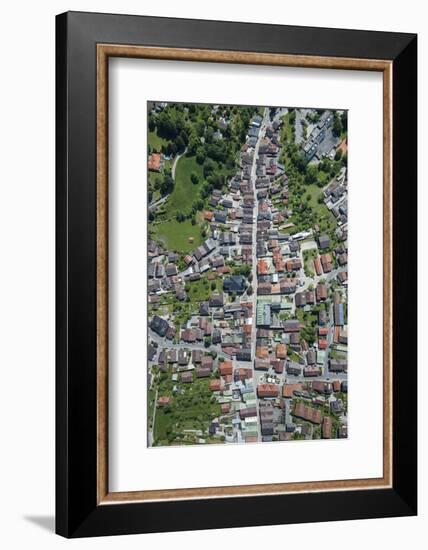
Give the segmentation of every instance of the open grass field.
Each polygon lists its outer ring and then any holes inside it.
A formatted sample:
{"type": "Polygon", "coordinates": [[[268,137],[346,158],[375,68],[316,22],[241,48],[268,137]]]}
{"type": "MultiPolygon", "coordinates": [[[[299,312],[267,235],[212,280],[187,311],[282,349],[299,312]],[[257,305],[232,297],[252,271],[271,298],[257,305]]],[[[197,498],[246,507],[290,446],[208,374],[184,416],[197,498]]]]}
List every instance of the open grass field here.
{"type": "Polygon", "coordinates": [[[202,170],[202,166],[197,163],[195,157],[181,156],[177,162],[175,173],[175,177],[174,188],[168,200],[166,207],[166,211],[167,217],[175,215],[178,212],[189,213],[193,202],[198,196],[201,184],[203,174],[202,170]],[[196,173],[199,179],[199,183],[193,184],[191,180],[191,173],[196,173]]]}
{"type": "Polygon", "coordinates": [[[290,123],[290,118],[291,112],[288,112],[287,114],[282,117],[283,123],[283,125],[281,131],[281,142],[287,142],[292,143],[294,142],[294,138],[292,126],[290,123]]]}
{"type": "MultiPolygon", "coordinates": [[[[179,441],[183,435],[183,430],[199,430],[206,431],[212,419],[220,414],[220,405],[216,403],[211,403],[212,392],[209,389],[209,378],[205,379],[197,379],[191,384],[187,384],[181,385],[183,393],[179,393],[173,394],[173,400],[168,412],[161,408],[157,409],[155,423],[154,436],[156,441],[165,444],[166,440],[173,444],[176,437],[179,441]]],[[[159,390],[159,395],[166,393],[170,394],[168,383],[164,393],[162,383],[159,390]]]]}
{"type": "Polygon", "coordinates": [[[148,137],[148,144],[151,146],[152,150],[158,151],[159,152],[160,151],[162,146],[166,146],[168,142],[168,141],[164,139],[157,135],[156,131],[152,131],[154,132],[149,132],[148,137]]]}
{"type": "Polygon", "coordinates": [[[156,185],[156,182],[161,182],[163,177],[161,173],[160,173],[149,171],[148,174],[149,188],[154,189],[156,185]]]}
{"type": "Polygon", "coordinates": [[[201,234],[201,228],[197,225],[192,225],[190,220],[186,219],[184,222],[179,222],[174,219],[173,220],[162,222],[158,224],[151,224],[150,229],[153,234],[154,238],[162,242],[168,250],[180,253],[186,253],[191,251],[201,244],[204,240],[201,234]],[[189,237],[193,238],[193,242],[189,242],[189,237]]]}
{"type": "Polygon", "coordinates": [[[336,227],[336,220],[334,216],[331,212],[327,207],[324,202],[320,203],[318,202],[318,198],[323,194],[323,190],[315,184],[305,186],[305,195],[309,193],[311,197],[309,201],[309,204],[316,215],[318,225],[324,230],[334,230],[336,227]]]}
{"type": "Polygon", "coordinates": [[[218,278],[213,281],[209,281],[205,276],[198,281],[188,282],[186,286],[187,291],[191,302],[199,302],[208,300],[211,294],[214,292],[222,290],[222,279],[218,278]],[[216,288],[213,291],[211,288],[211,283],[214,283],[216,288]]]}
{"type": "Polygon", "coordinates": [[[317,249],[308,249],[310,250],[306,250],[303,252],[304,264],[304,271],[306,276],[309,277],[314,277],[315,274],[313,261],[317,257],[318,253],[317,249]]]}

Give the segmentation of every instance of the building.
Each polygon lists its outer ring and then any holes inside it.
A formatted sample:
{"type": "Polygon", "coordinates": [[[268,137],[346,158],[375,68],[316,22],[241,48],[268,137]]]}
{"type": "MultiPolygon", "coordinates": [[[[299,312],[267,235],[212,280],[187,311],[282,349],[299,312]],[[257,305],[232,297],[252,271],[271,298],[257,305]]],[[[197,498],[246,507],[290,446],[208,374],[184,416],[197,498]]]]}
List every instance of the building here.
{"type": "Polygon", "coordinates": [[[299,332],[300,330],[300,322],[297,320],[292,319],[288,320],[285,320],[283,324],[284,332],[299,332]]]}
{"type": "Polygon", "coordinates": [[[200,363],[202,358],[202,351],[197,349],[193,350],[192,351],[192,359],[193,363],[200,363]]]}
{"type": "Polygon", "coordinates": [[[319,283],[316,288],[316,298],[318,302],[326,300],[328,295],[327,289],[327,285],[324,283],[319,283]]]}
{"type": "Polygon", "coordinates": [[[182,373],[181,374],[181,382],[184,383],[189,383],[193,382],[193,373],[190,371],[186,371],[182,373]]]}
{"type": "Polygon", "coordinates": [[[257,416],[257,411],[256,407],[248,407],[240,409],[239,414],[241,419],[249,418],[253,418],[257,416]]]}
{"type": "Polygon", "coordinates": [[[302,263],[300,259],[301,258],[294,258],[289,260],[288,260],[285,262],[286,270],[289,271],[289,272],[298,270],[302,268],[302,263]]]}
{"type": "Polygon", "coordinates": [[[333,267],[331,253],[327,253],[320,256],[322,266],[324,273],[328,273],[331,272],[333,267]]]}
{"type": "Polygon", "coordinates": [[[232,361],[225,361],[219,363],[219,371],[221,376],[231,375],[233,372],[233,368],[232,361]]]}
{"type": "Polygon", "coordinates": [[[211,369],[206,367],[200,367],[196,369],[196,377],[198,378],[202,378],[209,377],[211,374],[211,369]]]}
{"type": "Polygon", "coordinates": [[[292,414],[297,417],[315,424],[320,424],[322,420],[322,416],[321,411],[312,407],[307,406],[302,402],[298,402],[295,406],[292,414]]]}
{"type": "Polygon", "coordinates": [[[203,356],[201,360],[201,367],[203,368],[207,368],[211,371],[213,367],[213,359],[211,356],[207,355],[208,356],[203,356]]]}
{"type": "Polygon", "coordinates": [[[332,418],[329,416],[325,416],[323,420],[322,427],[322,437],[326,439],[328,439],[332,438],[332,431],[333,425],[332,418]]]}
{"type": "Polygon", "coordinates": [[[332,372],[346,372],[347,368],[347,360],[345,359],[339,358],[337,359],[330,359],[329,362],[329,370],[332,372]]]}
{"type": "Polygon", "coordinates": [[[302,370],[301,366],[297,363],[292,361],[288,361],[286,366],[286,370],[289,375],[297,376],[301,376],[302,370]]]}
{"type": "Polygon", "coordinates": [[[161,154],[159,153],[153,153],[149,156],[148,161],[148,169],[149,171],[153,171],[160,172],[161,168],[161,154]]]}
{"type": "Polygon", "coordinates": [[[209,389],[214,392],[216,391],[220,391],[221,389],[221,383],[220,379],[213,379],[215,380],[211,380],[209,384],[209,389]]]}
{"type": "Polygon", "coordinates": [[[317,380],[312,382],[312,389],[317,392],[320,393],[327,395],[330,395],[333,391],[331,382],[321,380],[317,380]]]}
{"type": "Polygon", "coordinates": [[[235,293],[236,294],[244,294],[246,287],[246,280],[244,276],[238,275],[234,275],[225,279],[223,283],[223,289],[225,293],[231,294],[235,293]]]}
{"type": "Polygon", "coordinates": [[[314,260],[314,266],[317,276],[321,276],[323,272],[322,271],[321,262],[319,257],[317,256],[314,260]]]}
{"type": "Polygon", "coordinates": [[[261,370],[268,371],[270,367],[270,362],[266,360],[260,359],[256,359],[254,363],[254,368],[257,370],[261,370]]]}
{"type": "Polygon", "coordinates": [[[276,349],[276,357],[279,359],[286,359],[287,355],[287,348],[285,344],[277,344],[276,349]]]}
{"type": "Polygon", "coordinates": [[[283,385],[282,397],[287,398],[291,398],[294,396],[294,392],[301,392],[302,390],[302,384],[300,383],[287,383],[283,385]]]}
{"type": "Polygon", "coordinates": [[[339,303],[334,305],[334,322],[336,326],[343,326],[344,324],[344,308],[343,303],[339,303]]]}
{"type": "Polygon", "coordinates": [[[318,239],[318,245],[320,249],[325,249],[329,248],[330,244],[330,238],[328,235],[324,234],[325,235],[321,235],[318,239]]]}
{"type": "Polygon", "coordinates": [[[224,303],[224,297],[223,293],[213,293],[210,297],[209,302],[209,306],[212,307],[218,308],[219,307],[223,307],[224,303]]]}
{"type": "Polygon", "coordinates": [[[237,381],[243,381],[247,379],[251,379],[252,377],[252,369],[242,368],[236,368],[234,372],[234,380],[237,381]]]}
{"type": "Polygon", "coordinates": [[[162,396],[158,398],[157,402],[157,406],[160,407],[166,406],[170,405],[172,401],[172,397],[166,396],[162,396]]]}
{"type": "Polygon", "coordinates": [[[259,384],[257,387],[257,393],[260,398],[269,398],[278,397],[279,393],[279,386],[275,384],[259,384]]]}
{"type": "Polygon", "coordinates": [[[251,361],[251,350],[249,349],[240,349],[236,351],[236,359],[239,361],[251,361]]]}
{"type": "Polygon", "coordinates": [[[160,336],[163,337],[165,336],[169,327],[169,326],[168,322],[164,319],[157,315],[154,315],[150,323],[150,328],[156,333],[160,336]]]}

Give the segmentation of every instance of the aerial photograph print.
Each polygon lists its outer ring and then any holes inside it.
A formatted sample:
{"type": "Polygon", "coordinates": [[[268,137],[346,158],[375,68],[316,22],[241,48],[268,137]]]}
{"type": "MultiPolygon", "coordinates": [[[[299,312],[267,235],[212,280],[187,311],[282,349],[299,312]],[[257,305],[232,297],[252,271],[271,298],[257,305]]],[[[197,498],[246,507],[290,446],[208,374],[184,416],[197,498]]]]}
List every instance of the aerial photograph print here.
{"type": "Polygon", "coordinates": [[[151,447],[325,440],[348,438],[348,194],[348,113],[344,109],[181,103],[151,101],[147,103],[147,256],[147,364],[141,367],[147,370],[147,445],[151,447]]]}

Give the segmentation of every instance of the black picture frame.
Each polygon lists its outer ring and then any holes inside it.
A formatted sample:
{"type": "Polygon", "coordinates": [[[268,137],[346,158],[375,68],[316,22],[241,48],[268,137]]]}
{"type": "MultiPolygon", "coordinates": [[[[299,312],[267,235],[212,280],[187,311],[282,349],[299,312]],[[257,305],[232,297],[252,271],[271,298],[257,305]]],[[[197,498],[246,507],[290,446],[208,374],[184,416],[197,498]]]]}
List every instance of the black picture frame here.
{"type": "Polygon", "coordinates": [[[88,13],[70,12],[56,16],[56,360],[56,533],[66,537],[77,537],[282,524],[416,515],[417,511],[417,420],[416,382],[417,374],[417,297],[417,35],[411,34],[240,23],[88,13]],[[393,410],[393,480],[391,488],[337,491],[172,501],[97,504],[97,445],[96,298],[96,174],[97,168],[96,71],[96,47],[99,43],[233,51],[244,51],[391,61],[393,83],[392,135],[393,293],[393,365],[392,388],[393,410]]]}

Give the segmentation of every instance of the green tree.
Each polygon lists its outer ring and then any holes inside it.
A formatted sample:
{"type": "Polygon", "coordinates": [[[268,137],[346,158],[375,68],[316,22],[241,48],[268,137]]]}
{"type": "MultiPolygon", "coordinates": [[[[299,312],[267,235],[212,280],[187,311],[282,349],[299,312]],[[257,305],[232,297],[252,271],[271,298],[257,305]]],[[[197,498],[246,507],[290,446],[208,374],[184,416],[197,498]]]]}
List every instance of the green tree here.
{"type": "Polygon", "coordinates": [[[202,165],[204,162],[206,157],[204,148],[200,147],[197,149],[196,156],[196,162],[200,165],[202,165]]]}
{"type": "Polygon", "coordinates": [[[198,139],[193,136],[192,136],[189,141],[187,148],[187,153],[189,156],[193,156],[197,154],[198,146],[198,139]]]}
{"type": "Polygon", "coordinates": [[[182,135],[179,135],[176,139],[175,143],[177,150],[178,153],[182,153],[185,149],[186,146],[183,138],[182,135]]]}
{"type": "Polygon", "coordinates": [[[317,166],[313,165],[308,165],[306,169],[305,182],[308,185],[314,184],[316,182],[318,175],[318,170],[317,166]]]}
{"type": "Polygon", "coordinates": [[[215,170],[216,168],[216,164],[212,159],[208,158],[207,158],[204,163],[203,168],[203,173],[205,178],[206,178],[212,174],[215,170]]]}
{"type": "Polygon", "coordinates": [[[150,114],[149,118],[149,122],[148,127],[149,125],[149,131],[151,132],[155,131],[156,127],[156,119],[154,114],[150,114]]]}
{"type": "Polygon", "coordinates": [[[167,175],[165,175],[160,185],[160,191],[162,196],[163,196],[173,191],[174,185],[174,181],[171,176],[167,175]]]}
{"type": "Polygon", "coordinates": [[[335,113],[334,117],[333,128],[333,132],[335,136],[340,136],[343,130],[343,127],[342,120],[339,114],[337,113],[335,113]]]}

